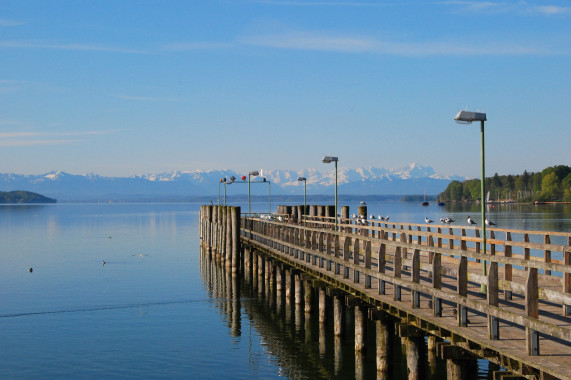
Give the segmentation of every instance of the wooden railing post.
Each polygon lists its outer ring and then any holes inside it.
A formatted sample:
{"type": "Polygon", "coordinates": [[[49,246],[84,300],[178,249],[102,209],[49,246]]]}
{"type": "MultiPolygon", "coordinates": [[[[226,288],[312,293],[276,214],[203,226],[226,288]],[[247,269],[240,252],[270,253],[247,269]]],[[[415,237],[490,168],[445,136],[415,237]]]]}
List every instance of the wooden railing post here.
{"type": "MultiPolygon", "coordinates": [[[[411,281],[416,284],[420,283],[420,249],[415,249],[413,253],[412,260],[411,277],[411,281]]],[[[420,308],[420,292],[412,289],[412,297],[411,304],[413,308],[420,308]]]]}
{"type": "MultiPolygon", "coordinates": [[[[530,258],[530,248],[525,247],[524,250],[524,258],[525,260],[529,260],[530,258]]],[[[529,236],[526,232],[524,235],[524,242],[528,243],[529,241],[529,236]]],[[[525,268],[526,272],[528,269],[526,266],[525,268]]]]}
{"type": "MultiPolygon", "coordinates": [[[[334,238],[334,254],[335,258],[339,258],[340,256],[340,236],[336,234],[334,238]]],[[[339,264],[335,262],[335,274],[338,275],[340,274],[340,266],[339,264]]]]}
{"type": "MultiPolygon", "coordinates": [[[[360,257],[360,242],[358,238],[354,238],[353,249],[353,265],[358,266],[360,262],[359,255],[360,257]]],[[[359,283],[359,274],[360,274],[357,268],[354,268],[353,273],[353,280],[355,283],[359,283]]]]}
{"type": "MultiPolygon", "coordinates": [[[[432,288],[440,290],[442,283],[441,268],[441,253],[435,251],[432,260],[432,288]]],[[[442,300],[434,295],[433,298],[433,312],[435,317],[442,317],[442,300]]]]}
{"type": "MultiPolygon", "coordinates": [[[[364,242],[365,246],[364,259],[365,268],[370,269],[371,269],[371,243],[370,241],[366,241],[367,242],[364,242]]],[[[365,276],[365,288],[370,290],[371,286],[371,276],[367,274],[365,276]]]]}
{"type": "MultiPolygon", "coordinates": [[[[402,264],[402,258],[401,247],[397,246],[395,250],[394,259],[394,267],[393,269],[395,278],[401,278],[402,264]]],[[[401,286],[395,283],[394,284],[394,300],[399,301],[401,300],[401,286]]]]}
{"type": "MultiPolygon", "coordinates": [[[[512,241],[511,232],[506,232],[506,241],[504,249],[504,255],[507,259],[512,257],[512,246],[508,243],[512,241]]],[[[511,283],[512,279],[512,264],[505,264],[504,269],[504,280],[511,283]]],[[[508,290],[504,290],[504,296],[506,300],[512,300],[512,291],[508,290]]]]}
{"type": "MultiPolygon", "coordinates": [[[[381,243],[379,247],[378,256],[378,272],[383,274],[385,273],[386,257],[386,244],[382,243],[381,243]]],[[[379,294],[384,295],[385,293],[385,281],[381,279],[379,279],[379,285],[378,283],[379,290],[379,294]]]]}
{"type": "MultiPolygon", "coordinates": [[[[550,263],[551,261],[551,250],[546,250],[548,249],[544,250],[544,258],[546,263],[550,263]]],[[[551,244],[550,235],[546,234],[545,236],[544,234],[544,244],[551,244]]],[[[545,274],[547,275],[551,275],[551,270],[545,270],[545,274]]]]}
{"type": "MultiPolygon", "coordinates": [[[[498,262],[491,262],[489,270],[488,279],[487,293],[488,305],[497,307],[499,304],[498,274],[498,262]]],[[[499,340],[499,322],[498,318],[488,313],[487,317],[488,327],[488,333],[489,339],[494,340],[499,340]]]]}
{"type": "MultiPolygon", "coordinates": [[[[351,237],[346,236],[344,241],[343,254],[343,259],[346,263],[350,261],[350,257],[351,237]]],[[[346,265],[344,265],[344,272],[343,277],[345,278],[349,278],[349,267],[346,265]]]]}
{"type": "MultiPolygon", "coordinates": [[[[480,231],[476,229],[475,232],[475,237],[479,239],[478,240],[475,245],[476,254],[477,253],[481,253],[481,243],[479,237],[480,239],[480,231]]],[[[479,263],[482,261],[480,259],[476,259],[476,262],[479,263]]]]}
{"type": "MultiPolygon", "coordinates": [[[[566,266],[571,266],[571,237],[569,235],[567,245],[564,249],[563,254],[563,261],[566,266]]],[[[571,293],[571,273],[563,273],[563,294],[567,294],[571,293]]],[[[563,315],[571,315],[571,305],[563,305],[563,315]]]]}
{"type": "MultiPolygon", "coordinates": [[[[467,297],[468,272],[467,267],[467,256],[460,256],[459,260],[457,272],[457,294],[463,297],[467,297]]],[[[467,308],[461,304],[457,304],[457,316],[458,326],[467,327],[467,308]]]]}
{"type": "MultiPolygon", "coordinates": [[[[528,268],[528,272],[525,287],[525,308],[527,316],[531,318],[538,319],[539,317],[538,292],[538,268],[528,268]]],[[[526,342],[528,355],[533,356],[537,356],[540,354],[539,345],[539,336],[538,332],[526,326],[526,342]]]]}

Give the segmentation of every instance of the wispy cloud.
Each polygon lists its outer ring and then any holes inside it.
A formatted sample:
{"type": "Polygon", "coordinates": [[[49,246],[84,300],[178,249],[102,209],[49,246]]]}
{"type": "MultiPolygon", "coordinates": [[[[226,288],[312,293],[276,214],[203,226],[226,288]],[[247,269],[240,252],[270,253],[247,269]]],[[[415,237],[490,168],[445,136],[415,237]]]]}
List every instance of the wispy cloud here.
{"type": "Polygon", "coordinates": [[[168,51],[176,51],[174,52],[183,51],[189,51],[212,50],[226,49],[234,46],[230,43],[216,42],[208,42],[192,42],[184,43],[186,42],[166,44],[163,48],[168,51]]]}
{"type": "Polygon", "coordinates": [[[291,33],[246,37],[239,40],[242,44],[261,47],[279,49],[305,50],[346,53],[365,53],[400,56],[458,56],[481,55],[495,56],[512,55],[548,55],[561,54],[561,52],[552,50],[546,47],[535,47],[528,44],[521,44],[509,42],[503,43],[498,42],[490,43],[471,44],[448,41],[404,42],[382,40],[368,37],[335,35],[323,33],[295,32],[291,33]]]}
{"type": "MultiPolygon", "coordinates": [[[[0,146],[9,147],[38,146],[69,144],[81,142],[84,140],[78,138],[66,138],[69,137],[78,137],[94,135],[103,135],[113,133],[117,131],[110,130],[108,131],[92,131],[70,132],[46,132],[24,131],[16,131],[0,132],[0,146]]],[[[14,125],[14,122],[10,122],[6,124],[14,125]]]]}
{"type": "Polygon", "coordinates": [[[0,27],[11,27],[25,25],[25,23],[21,21],[15,20],[4,19],[0,19],[0,27]]]}
{"type": "Polygon", "coordinates": [[[318,6],[328,6],[351,7],[376,7],[399,6],[403,5],[408,3],[393,2],[395,3],[379,2],[349,1],[305,1],[283,0],[253,0],[252,2],[263,4],[273,5],[288,6],[309,6],[313,7],[318,6]]]}
{"type": "Polygon", "coordinates": [[[549,6],[539,6],[535,7],[532,7],[531,10],[537,13],[547,15],[571,15],[571,7],[549,6]]]}
{"type": "Polygon", "coordinates": [[[143,50],[108,46],[73,43],[57,43],[42,41],[18,40],[9,40],[5,41],[0,41],[0,48],[21,49],[44,49],[59,50],[80,51],[103,52],[117,53],[134,54],[151,54],[147,51],[143,50]]]}
{"type": "Polygon", "coordinates": [[[160,97],[140,96],[118,95],[114,95],[114,97],[119,99],[126,100],[138,101],[157,102],[165,102],[163,101],[171,102],[175,102],[180,101],[183,99],[168,97],[160,97]]]}

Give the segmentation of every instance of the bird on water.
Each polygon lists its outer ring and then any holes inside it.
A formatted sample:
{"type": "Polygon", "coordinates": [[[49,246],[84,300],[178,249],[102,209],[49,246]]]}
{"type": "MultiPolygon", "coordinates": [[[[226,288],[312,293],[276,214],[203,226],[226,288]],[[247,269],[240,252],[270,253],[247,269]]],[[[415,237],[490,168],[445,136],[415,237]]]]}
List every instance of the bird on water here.
{"type": "Polygon", "coordinates": [[[473,219],[469,216],[468,215],[467,222],[468,224],[472,225],[476,224],[475,220],[474,222],[473,219]]]}

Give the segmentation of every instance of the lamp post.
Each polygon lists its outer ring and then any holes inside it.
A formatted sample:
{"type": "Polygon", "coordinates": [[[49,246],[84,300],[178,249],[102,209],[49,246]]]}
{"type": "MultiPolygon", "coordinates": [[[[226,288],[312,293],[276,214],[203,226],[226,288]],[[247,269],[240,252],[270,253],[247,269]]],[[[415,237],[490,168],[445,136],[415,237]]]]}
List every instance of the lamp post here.
{"type": "Polygon", "coordinates": [[[306,181],[307,181],[306,177],[300,177],[299,176],[298,181],[303,181],[304,183],[304,202],[303,217],[303,224],[305,227],[305,215],[307,206],[306,205],[306,181]]]}
{"type": "MultiPolygon", "coordinates": [[[[474,121],[480,121],[481,131],[481,215],[482,237],[483,254],[486,255],[486,228],[485,221],[486,217],[485,202],[485,155],[484,122],[487,120],[486,113],[463,111],[459,111],[454,120],[461,124],[470,124],[474,121]]],[[[485,259],[483,262],[483,275],[487,277],[487,264],[485,259]]],[[[487,293],[487,287],[485,284],[481,284],[481,293],[487,293]]]]}
{"type": "Polygon", "coordinates": [[[226,200],[226,185],[230,185],[234,182],[236,178],[233,176],[232,176],[229,181],[225,181],[224,184],[224,206],[226,206],[227,205],[226,200]]]}
{"type": "Polygon", "coordinates": [[[338,157],[330,156],[324,156],[322,160],[323,163],[328,163],[335,162],[335,210],[334,214],[335,224],[335,231],[337,231],[337,225],[338,221],[337,214],[338,203],[337,186],[338,178],[337,174],[338,164],[338,157]]]}
{"type": "Polygon", "coordinates": [[[251,176],[255,176],[254,177],[259,175],[259,171],[252,171],[248,173],[248,214],[249,218],[251,215],[251,209],[250,190],[250,185],[251,179],[250,181],[251,176]]]}
{"type": "Polygon", "coordinates": [[[219,182],[219,190],[218,201],[218,205],[221,205],[221,193],[220,186],[223,182],[225,185],[226,181],[226,178],[221,178],[219,182]]]}

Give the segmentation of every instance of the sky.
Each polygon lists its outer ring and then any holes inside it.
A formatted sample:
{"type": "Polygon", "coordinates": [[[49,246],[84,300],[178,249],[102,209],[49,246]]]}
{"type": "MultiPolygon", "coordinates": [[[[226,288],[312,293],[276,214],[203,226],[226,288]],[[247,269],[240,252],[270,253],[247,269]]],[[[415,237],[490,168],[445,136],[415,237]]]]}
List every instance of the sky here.
{"type": "Polygon", "coordinates": [[[126,176],[167,171],[285,169],[332,170],[320,161],[323,155],[339,156],[339,167],[400,167],[413,162],[430,166],[441,175],[481,176],[481,136],[479,124],[461,125],[452,120],[459,110],[485,112],[485,157],[487,174],[518,174],[555,165],[571,165],[571,4],[567,1],[526,1],[220,0],[1,0],[0,5],[0,173],[40,174],[56,169],[75,174],[94,173],[106,176],[126,176]]]}

